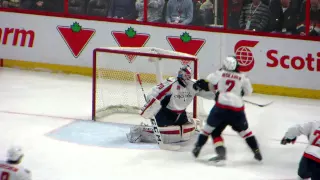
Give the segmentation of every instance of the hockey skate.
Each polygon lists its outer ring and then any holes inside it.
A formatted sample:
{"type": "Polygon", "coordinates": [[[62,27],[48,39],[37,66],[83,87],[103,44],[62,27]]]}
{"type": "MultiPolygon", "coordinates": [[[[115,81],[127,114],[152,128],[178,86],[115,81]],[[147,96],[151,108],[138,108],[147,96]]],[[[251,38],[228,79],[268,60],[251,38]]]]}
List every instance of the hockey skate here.
{"type": "Polygon", "coordinates": [[[254,152],[254,158],[259,161],[262,161],[262,156],[259,149],[256,149],[254,152]]]}
{"type": "Polygon", "coordinates": [[[192,154],[193,154],[195,158],[197,158],[200,152],[202,147],[198,146],[194,146],[196,147],[192,150],[192,154]]]}
{"type": "Polygon", "coordinates": [[[226,148],[223,146],[217,146],[216,149],[217,156],[210,159],[209,158],[209,162],[210,162],[217,166],[221,166],[225,165],[226,159],[226,148]]]}
{"type": "Polygon", "coordinates": [[[209,158],[209,163],[210,161],[213,165],[220,166],[224,166],[226,163],[226,157],[222,155],[219,155],[214,157],[210,159],[209,158]]]}

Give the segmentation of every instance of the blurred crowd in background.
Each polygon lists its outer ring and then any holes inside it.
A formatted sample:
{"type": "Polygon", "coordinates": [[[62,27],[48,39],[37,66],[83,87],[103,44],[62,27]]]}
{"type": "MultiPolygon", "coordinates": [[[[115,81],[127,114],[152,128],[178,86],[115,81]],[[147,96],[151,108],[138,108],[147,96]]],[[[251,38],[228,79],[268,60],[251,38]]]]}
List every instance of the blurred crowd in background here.
{"type": "MultiPolygon", "coordinates": [[[[230,29],[265,32],[302,35],[306,35],[305,31],[306,17],[306,0],[228,0],[227,17],[227,27],[230,29]]],[[[224,4],[223,0],[147,0],[147,20],[151,22],[212,27],[221,27],[224,22],[224,4]]],[[[68,5],[68,13],[75,14],[132,20],[143,21],[144,15],[144,0],[69,0],[68,5]]],[[[4,8],[19,8],[33,10],[56,12],[64,12],[64,0],[0,0],[0,6],[4,8]]],[[[310,0],[310,27],[309,36],[320,36],[320,0],[310,0]]]]}

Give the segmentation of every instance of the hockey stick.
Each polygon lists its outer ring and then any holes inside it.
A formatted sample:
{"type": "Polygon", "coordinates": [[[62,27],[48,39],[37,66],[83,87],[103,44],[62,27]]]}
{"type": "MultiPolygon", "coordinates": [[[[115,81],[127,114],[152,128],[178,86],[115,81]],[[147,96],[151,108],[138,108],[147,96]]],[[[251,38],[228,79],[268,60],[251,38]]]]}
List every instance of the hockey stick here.
{"type": "MultiPolygon", "coordinates": [[[[159,128],[155,119],[156,118],[151,118],[150,120],[155,138],[160,149],[170,150],[175,151],[180,149],[182,147],[178,145],[164,144],[162,138],[159,128]]],[[[146,103],[147,101],[146,95],[145,93],[140,76],[141,75],[137,73],[136,76],[139,83],[144,96],[146,103]]]]}
{"type": "Polygon", "coordinates": [[[266,103],[257,103],[243,99],[245,100],[243,101],[253,105],[261,107],[265,107],[271,104],[272,102],[273,104],[273,101],[266,103]]]}
{"type": "Polygon", "coordinates": [[[246,100],[243,101],[246,102],[250,104],[255,105],[259,107],[265,107],[273,103],[273,101],[270,102],[265,104],[260,104],[256,103],[246,100]]]}

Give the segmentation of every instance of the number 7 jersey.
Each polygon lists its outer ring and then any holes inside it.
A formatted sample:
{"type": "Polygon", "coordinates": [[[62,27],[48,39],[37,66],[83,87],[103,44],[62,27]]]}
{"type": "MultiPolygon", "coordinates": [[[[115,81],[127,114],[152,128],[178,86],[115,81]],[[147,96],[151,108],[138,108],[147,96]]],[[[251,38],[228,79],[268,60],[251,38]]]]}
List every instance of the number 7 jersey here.
{"type": "Polygon", "coordinates": [[[297,137],[298,136],[302,135],[302,134],[307,136],[308,138],[309,143],[304,153],[304,157],[311,159],[319,163],[320,163],[320,121],[314,121],[306,123],[299,125],[301,124],[296,125],[293,127],[289,128],[285,135],[285,137],[289,139],[293,139],[297,137]]]}
{"type": "Polygon", "coordinates": [[[216,106],[221,108],[228,109],[236,111],[240,111],[244,110],[244,103],[242,97],[243,96],[251,95],[252,91],[253,91],[252,86],[250,81],[244,74],[230,71],[220,70],[216,72],[208,75],[207,79],[209,82],[210,87],[208,88],[216,90],[219,94],[219,95],[216,101],[216,106]]]}

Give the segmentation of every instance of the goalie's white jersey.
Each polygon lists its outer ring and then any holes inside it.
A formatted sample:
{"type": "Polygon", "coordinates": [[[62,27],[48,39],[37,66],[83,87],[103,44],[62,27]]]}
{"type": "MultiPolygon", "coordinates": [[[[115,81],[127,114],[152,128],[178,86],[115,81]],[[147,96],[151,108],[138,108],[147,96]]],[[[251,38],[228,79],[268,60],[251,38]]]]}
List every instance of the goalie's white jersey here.
{"type": "Polygon", "coordinates": [[[170,101],[169,102],[167,106],[167,108],[175,112],[180,113],[184,111],[192,101],[195,96],[199,96],[203,97],[207,99],[214,99],[214,93],[195,90],[192,85],[196,82],[195,81],[194,79],[189,80],[185,88],[181,85],[180,85],[176,78],[171,77],[154,87],[153,87],[151,91],[147,96],[148,101],[152,99],[153,98],[155,98],[160,101],[167,95],[171,95],[170,101]]]}
{"type": "Polygon", "coordinates": [[[308,138],[309,143],[305,151],[304,156],[305,157],[313,160],[319,163],[320,163],[320,121],[314,121],[312,122],[305,123],[303,124],[299,124],[289,128],[285,135],[285,137],[289,139],[293,139],[297,137],[298,136],[302,135],[302,134],[307,136],[308,138]]]}
{"type": "Polygon", "coordinates": [[[212,84],[209,84],[209,89],[219,92],[219,96],[216,102],[217,106],[222,108],[229,109],[237,111],[240,111],[244,109],[244,101],[243,103],[242,95],[246,96],[251,94],[253,90],[252,85],[250,81],[244,74],[240,73],[222,70],[220,70],[208,75],[207,80],[212,84]]]}
{"type": "Polygon", "coordinates": [[[31,175],[30,171],[24,168],[20,165],[8,164],[8,163],[4,161],[0,161],[0,180],[31,180],[31,175]]]}

